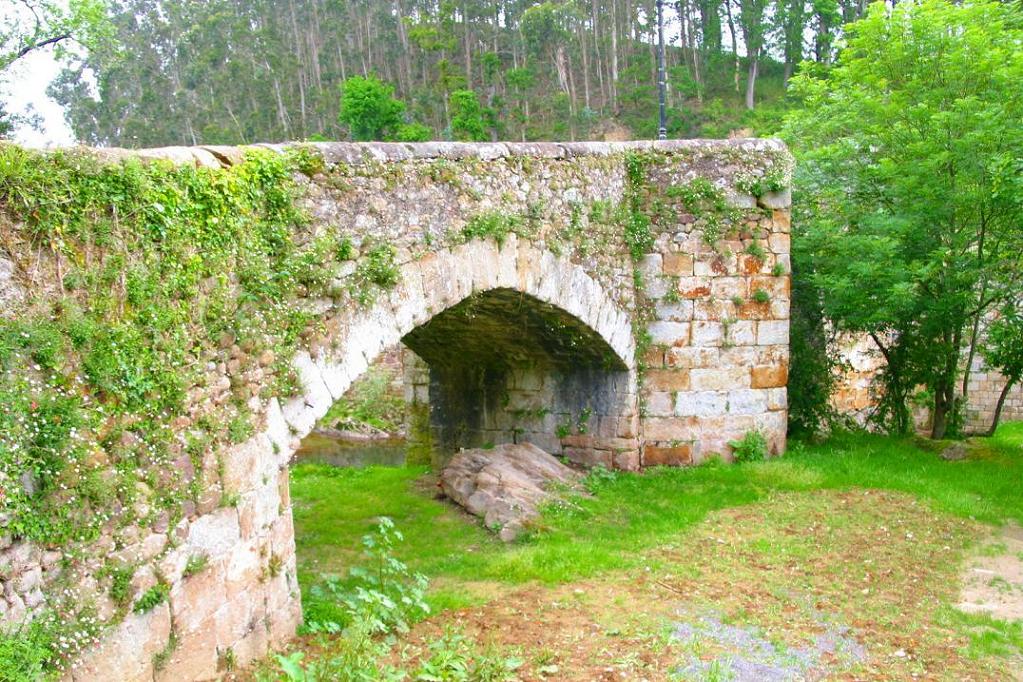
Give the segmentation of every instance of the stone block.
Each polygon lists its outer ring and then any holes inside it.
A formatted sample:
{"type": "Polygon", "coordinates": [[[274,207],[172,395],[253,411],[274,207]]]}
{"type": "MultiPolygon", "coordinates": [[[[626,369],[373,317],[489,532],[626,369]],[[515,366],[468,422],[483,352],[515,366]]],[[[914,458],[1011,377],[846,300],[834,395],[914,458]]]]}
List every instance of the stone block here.
{"type": "Polygon", "coordinates": [[[711,295],[711,277],[695,277],[680,277],[678,284],[678,291],[681,298],[686,299],[694,299],[703,298],[711,295]]]}
{"type": "Polygon", "coordinates": [[[295,634],[302,621],[301,607],[296,593],[294,597],[288,596],[284,603],[276,606],[271,602],[271,607],[268,613],[270,644],[271,648],[279,648],[286,644],[295,634]]]}
{"type": "Polygon", "coordinates": [[[218,678],[217,626],[214,618],[210,617],[198,625],[195,629],[183,636],[179,633],[177,645],[161,670],[156,672],[154,677],[156,682],[208,681],[218,678]]]}
{"type": "Polygon", "coordinates": [[[277,398],[269,399],[265,415],[265,435],[270,439],[275,457],[279,463],[285,463],[291,454],[290,443],[292,438],[288,424],[284,416],[277,398]]]}
{"type": "Polygon", "coordinates": [[[724,255],[716,252],[712,252],[705,257],[695,260],[693,267],[693,272],[695,276],[719,279],[736,271],[736,257],[734,254],[724,255]]]}
{"type": "Polygon", "coordinates": [[[689,347],[687,348],[670,348],[665,355],[665,366],[670,368],[685,369],[696,367],[710,367],[719,365],[719,349],[714,347],[689,347]]]}
{"type": "Polygon", "coordinates": [[[674,416],[674,411],[675,393],[671,392],[655,391],[651,391],[646,398],[646,414],[652,416],[674,416]]]}
{"type": "Polygon", "coordinates": [[[744,275],[754,275],[763,272],[769,272],[772,264],[770,254],[763,259],[751,255],[741,254],[738,258],[738,273],[744,275]]]}
{"type": "Polygon", "coordinates": [[[748,388],[750,384],[750,369],[741,367],[725,367],[705,369],[695,368],[690,371],[690,386],[692,391],[718,391],[742,388],[748,388]]]}
{"type": "Polygon", "coordinates": [[[733,322],[726,327],[726,339],[727,343],[733,346],[750,346],[756,343],[755,323],[747,320],[741,320],[733,322]]]}
{"type": "Polygon", "coordinates": [[[171,589],[169,602],[176,629],[182,635],[197,631],[211,618],[217,609],[227,598],[226,582],[227,570],[227,559],[208,561],[204,569],[177,582],[171,589]]]}
{"type": "Polygon", "coordinates": [[[269,630],[265,622],[259,621],[253,629],[236,642],[231,648],[237,666],[246,666],[263,658],[269,650],[271,641],[269,630]]]}
{"type": "Polygon", "coordinates": [[[788,208],[791,204],[791,189],[785,188],[775,192],[766,192],[757,198],[757,203],[764,208],[779,210],[788,208]]]}
{"type": "Polygon", "coordinates": [[[603,466],[610,469],[613,465],[612,451],[608,450],[601,450],[593,448],[564,448],[563,453],[566,458],[571,462],[587,467],[603,466]]]}
{"type": "Polygon", "coordinates": [[[769,309],[767,317],[776,320],[787,320],[790,318],[791,304],[789,298],[779,299],[772,299],[769,304],[769,309]]]}
{"type": "Polygon", "coordinates": [[[768,411],[768,395],[766,390],[743,389],[737,390],[729,391],[727,396],[728,404],[728,413],[739,415],[754,415],[761,414],[768,411]]]}
{"type": "MultiPolygon", "coordinates": [[[[727,393],[719,391],[691,391],[677,394],[675,412],[678,417],[705,417],[725,414],[727,409],[727,393]]],[[[672,440],[673,438],[665,439],[658,438],[654,440],[672,440]]]]}
{"type": "Polygon", "coordinates": [[[769,244],[772,251],[777,254],[786,254],[790,253],[790,235],[787,233],[777,233],[769,235],[769,244]]]}
{"type": "Polygon", "coordinates": [[[612,457],[613,467],[618,470],[629,471],[638,471],[640,468],[640,454],[638,449],[632,449],[634,450],[614,451],[612,457]]]}
{"type": "Polygon", "coordinates": [[[787,410],[787,388],[781,387],[783,388],[773,388],[767,390],[768,398],[768,410],[770,411],[787,410]]]}
{"type": "Polygon", "coordinates": [[[692,276],[694,272],[694,260],[691,254],[683,253],[664,253],[662,266],[664,274],[671,276],[692,276]]]}
{"type": "Polygon", "coordinates": [[[655,280],[660,279],[663,272],[663,263],[664,257],[659,253],[653,253],[643,256],[638,265],[638,269],[643,279],[644,283],[648,285],[655,280]]]}
{"type": "Polygon", "coordinates": [[[230,552],[234,546],[240,539],[240,531],[237,510],[230,507],[225,507],[202,516],[193,521],[189,529],[187,544],[191,551],[205,554],[212,558],[220,557],[230,552]]]}
{"type": "Polygon", "coordinates": [[[757,275],[750,279],[749,289],[751,293],[760,290],[766,291],[773,298],[781,297],[784,298],[789,298],[791,291],[791,280],[789,276],[757,275]]]}
{"type": "MultiPolygon", "coordinates": [[[[300,396],[287,400],[282,407],[282,413],[288,425],[290,434],[300,439],[305,437],[311,431],[319,417],[316,410],[307,404],[304,397],[300,396]]],[[[290,447],[286,451],[290,451],[290,447]]]]}
{"type": "Polygon", "coordinates": [[[717,299],[730,300],[735,297],[747,298],[750,293],[748,285],[748,279],[744,277],[718,277],[711,280],[711,296],[717,299]]]}
{"type": "Polygon", "coordinates": [[[236,644],[255,629],[266,631],[265,619],[267,614],[267,604],[264,586],[258,582],[252,585],[251,590],[221,605],[214,617],[217,633],[217,648],[219,652],[223,652],[230,648],[233,649],[236,644]]]}
{"type": "Polygon", "coordinates": [[[701,347],[720,347],[724,341],[724,328],[720,322],[712,321],[694,321],[692,324],[690,340],[692,346],[701,347]]]}
{"type": "Polygon", "coordinates": [[[658,369],[656,370],[648,370],[644,376],[645,384],[651,391],[664,391],[669,392],[686,391],[690,389],[690,372],[686,369],[658,369]]]}
{"type": "Polygon", "coordinates": [[[637,413],[624,416],[618,418],[617,423],[617,436],[623,438],[637,438],[640,432],[640,419],[637,413]]]}
{"type": "Polygon", "coordinates": [[[177,547],[167,552],[157,563],[157,569],[167,582],[173,585],[181,580],[190,555],[186,547],[177,547]]]}
{"type": "Polygon", "coordinates": [[[788,366],[784,364],[777,365],[757,366],[752,368],[751,377],[751,387],[755,389],[772,388],[782,387],[787,385],[788,373],[788,366]]]}
{"type": "Polygon", "coordinates": [[[684,346],[689,345],[690,335],[690,323],[681,322],[657,321],[650,324],[648,328],[653,343],[671,346],[684,346]]]}
{"type": "Polygon", "coordinates": [[[736,307],[733,301],[726,299],[712,298],[704,300],[698,300],[694,302],[693,311],[693,319],[700,321],[719,321],[727,319],[733,319],[736,315],[736,307]]]}
{"type": "Polygon", "coordinates": [[[789,322],[785,320],[783,321],[761,321],[757,322],[757,344],[763,346],[765,345],[788,344],[789,338],[789,322]]]}
{"type": "MultiPolygon", "coordinates": [[[[659,368],[665,366],[666,353],[663,346],[653,345],[646,349],[641,359],[645,366],[651,368],[659,368]]],[[[676,349],[672,348],[669,352],[676,349]]]]}
{"type": "Polygon", "coordinates": [[[291,364],[296,371],[303,390],[303,396],[306,403],[317,414],[317,418],[326,412],[335,400],[323,379],[320,369],[314,361],[309,353],[304,351],[297,351],[291,364]]]}
{"type": "Polygon", "coordinates": [[[789,211],[784,209],[775,209],[772,213],[772,219],[773,225],[776,231],[786,233],[790,232],[791,224],[791,216],[789,211]]]}
{"type": "Polygon", "coordinates": [[[265,478],[277,469],[276,458],[273,453],[273,444],[265,434],[260,433],[239,444],[222,449],[223,475],[221,482],[226,492],[241,494],[262,486],[265,478]]]}
{"type": "Polygon", "coordinates": [[[647,467],[656,466],[685,466],[693,463],[693,447],[691,442],[672,446],[646,445],[643,450],[643,465],[647,467]]]}
{"type": "Polygon", "coordinates": [[[684,300],[676,302],[670,303],[662,301],[658,302],[655,307],[655,314],[657,319],[661,320],[677,322],[686,322],[691,321],[694,317],[694,302],[690,300],[684,300]]]}
{"type": "Polygon", "coordinates": [[[257,488],[242,496],[237,507],[238,513],[240,534],[243,539],[249,539],[259,534],[277,519],[282,506],[279,494],[278,482],[275,476],[270,482],[257,488]]]}
{"type": "Polygon", "coordinates": [[[643,435],[647,441],[658,441],[691,440],[697,435],[699,419],[690,417],[670,417],[666,418],[656,417],[652,417],[642,420],[642,429],[643,435]]]}

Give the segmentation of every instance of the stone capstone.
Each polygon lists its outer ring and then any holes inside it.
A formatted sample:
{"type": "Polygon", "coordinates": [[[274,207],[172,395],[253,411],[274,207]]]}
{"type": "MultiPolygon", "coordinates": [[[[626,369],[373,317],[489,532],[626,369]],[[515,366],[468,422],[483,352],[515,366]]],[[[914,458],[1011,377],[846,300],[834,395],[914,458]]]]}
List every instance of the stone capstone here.
{"type": "Polygon", "coordinates": [[[441,473],[441,485],[446,495],[471,513],[482,518],[488,528],[498,530],[499,537],[506,542],[514,540],[528,523],[539,515],[539,505],[557,497],[556,486],[571,486],[579,480],[579,474],[531,443],[499,445],[491,449],[474,449],[464,450],[455,455],[441,473]]]}

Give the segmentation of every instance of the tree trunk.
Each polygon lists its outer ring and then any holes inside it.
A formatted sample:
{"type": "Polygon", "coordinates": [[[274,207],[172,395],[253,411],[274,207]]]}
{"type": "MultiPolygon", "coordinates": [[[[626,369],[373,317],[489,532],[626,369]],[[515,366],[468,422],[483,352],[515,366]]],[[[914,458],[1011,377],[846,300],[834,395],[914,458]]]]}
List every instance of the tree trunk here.
{"type": "Polygon", "coordinates": [[[944,438],[947,434],[949,423],[949,416],[953,414],[956,407],[956,375],[961,349],[961,336],[959,332],[951,335],[947,334],[943,340],[945,345],[948,350],[935,391],[931,438],[937,440],[944,438]]]}
{"type": "Polygon", "coordinates": [[[729,30],[731,41],[731,46],[734,63],[733,79],[736,93],[739,93],[739,61],[737,49],[737,39],[734,20],[731,8],[731,0],[725,0],[725,4],[727,12],[727,23],[729,30]]]}
{"type": "Polygon", "coordinates": [[[758,58],[756,54],[750,54],[749,59],[748,72],[745,97],[745,105],[748,110],[753,110],[755,105],[755,86],[758,73],[758,58]]]}
{"type": "Polygon", "coordinates": [[[993,420],[986,435],[990,437],[994,435],[999,424],[1004,404],[1007,397],[1012,388],[1018,381],[1020,376],[1007,378],[1007,381],[1000,394],[995,409],[993,420]]]}
{"type": "Polygon", "coordinates": [[[610,86],[612,110],[614,114],[618,115],[617,90],[618,76],[619,72],[618,63],[618,54],[617,33],[618,29],[617,16],[617,0],[612,0],[611,44],[611,71],[610,86]]]}

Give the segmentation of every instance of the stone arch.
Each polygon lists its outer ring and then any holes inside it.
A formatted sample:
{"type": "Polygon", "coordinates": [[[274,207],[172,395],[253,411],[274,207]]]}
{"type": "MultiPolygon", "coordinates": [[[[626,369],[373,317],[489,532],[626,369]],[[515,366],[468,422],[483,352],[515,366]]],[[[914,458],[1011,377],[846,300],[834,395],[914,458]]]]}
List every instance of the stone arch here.
{"type": "Polygon", "coordinates": [[[635,408],[635,347],[630,317],[583,267],[512,234],[501,246],[492,240],[476,240],[448,249],[438,250],[401,266],[397,285],[365,310],[324,311],[329,320],[332,345],[298,352],[295,362],[304,393],[279,405],[271,401],[267,433],[275,445],[275,449],[290,456],[299,441],[382,352],[440,314],[476,294],[504,290],[516,291],[571,316],[611,351],[616,368],[627,375],[624,391],[635,408]]]}

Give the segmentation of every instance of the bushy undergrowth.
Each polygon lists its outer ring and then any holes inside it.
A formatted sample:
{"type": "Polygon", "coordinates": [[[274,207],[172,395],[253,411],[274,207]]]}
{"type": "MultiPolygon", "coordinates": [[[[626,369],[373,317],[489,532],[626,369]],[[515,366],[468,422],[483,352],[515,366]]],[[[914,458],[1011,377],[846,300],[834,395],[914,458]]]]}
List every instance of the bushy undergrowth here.
{"type": "Polygon", "coordinates": [[[766,438],[762,432],[758,430],[750,430],[741,439],[728,442],[729,446],[733,448],[733,455],[735,463],[740,463],[760,461],[766,459],[768,452],[768,443],[766,438]]]}
{"type": "MultiPolygon", "coordinates": [[[[510,679],[521,661],[494,648],[481,648],[464,634],[451,630],[430,644],[417,660],[403,660],[392,665],[388,662],[394,642],[393,635],[407,632],[412,624],[428,615],[430,610],[425,600],[428,581],[422,574],[412,573],[405,563],[394,557],[393,550],[404,538],[388,517],[382,517],[372,532],[362,537],[363,563],[351,569],[346,580],[331,576],[316,587],[318,603],[333,603],[332,614],[323,610],[307,615],[305,630],[315,635],[319,654],[311,657],[303,650],[275,656],[276,671],[292,682],[353,682],[413,679],[428,682],[499,682],[510,679]]],[[[278,679],[280,675],[263,670],[259,676],[263,679],[278,679]]]]}
{"type": "Polygon", "coordinates": [[[368,425],[389,433],[396,433],[401,427],[405,413],[405,400],[400,396],[394,395],[390,392],[391,384],[394,379],[394,372],[386,368],[372,366],[355,384],[347,394],[333,404],[321,421],[325,426],[347,429],[368,425]]]}

